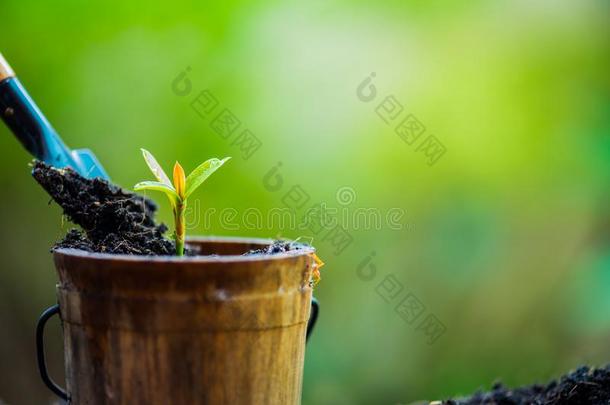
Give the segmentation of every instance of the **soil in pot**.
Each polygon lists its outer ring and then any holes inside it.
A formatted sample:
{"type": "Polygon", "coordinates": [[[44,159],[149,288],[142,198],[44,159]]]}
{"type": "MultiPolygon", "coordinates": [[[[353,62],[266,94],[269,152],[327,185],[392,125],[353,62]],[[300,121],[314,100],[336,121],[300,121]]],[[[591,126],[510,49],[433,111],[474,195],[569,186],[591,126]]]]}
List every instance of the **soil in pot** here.
{"type": "MultiPolygon", "coordinates": [[[[168,229],[166,225],[156,223],[155,216],[158,207],[152,200],[121,188],[105,180],[99,179],[86,179],[70,168],[58,169],[37,160],[33,166],[32,175],[58,205],[62,207],[65,216],[72,222],[78,225],[82,229],[71,229],[63,239],[57,242],[54,248],[73,248],[93,252],[117,254],[152,255],[175,255],[175,244],[164,236],[168,229]]],[[[303,245],[281,241],[275,241],[267,247],[243,253],[247,255],[258,254],[276,254],[300,249],[303,245]]],[[[189,255],[197,255],[195,251],[187,249],[185,253],[189,255]]]]}
{"type": "Polygon", "coordinates": [[[441,403],[445,405],[464,405],[487,404],[509,405],[518,404],[551,405],[556,404],[572,404],[576,405],[583,404],[610,404],[610,364],[601,368],[591,368],[584,366],[563,376],[559,379],[544,385],[537,384],[513,389],[507,388],[500,383],[495,384],[490,392],[478,392],[468,398],[447,400],[441,403]]]}
{"type": "Polygon", "coordinates": [[[174,251],[173,243],[162,235],[168,230],[164,224],[156,224],[154,217],[157,207],[152,200],[128,191],[101,179],[85,179],[70,168],[57,169],[41,162],[35,162],[32,174],[36,180],[62,209],[67,218],[74,223],[80,226],[82,230],[73,229],[69,231],[65,238],[56,244],[56,248],[74,248],[92,252],[149,255],[171,255],[174,251]]]}

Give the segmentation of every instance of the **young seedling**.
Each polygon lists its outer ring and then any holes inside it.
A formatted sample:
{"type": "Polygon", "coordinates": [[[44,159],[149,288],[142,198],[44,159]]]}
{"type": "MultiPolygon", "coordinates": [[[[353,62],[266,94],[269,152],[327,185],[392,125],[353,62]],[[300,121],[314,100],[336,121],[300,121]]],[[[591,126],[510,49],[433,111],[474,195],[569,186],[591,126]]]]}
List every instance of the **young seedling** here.
{"type": "Polygon", "coordinates": [[[175,237],[176,255],[181,257],[184,253],[185,236],[186,230],[185,217],[185,213],[188,197],[212,174],[231,158],[228,157],[221,160],[216,158],[210,159],[200,165],[187,176],[180,164],[176,162],[173,169],[173,184],[167,175],[151,153],[144,149],[141,149],[145,160],[148,166],[158,181],[144,181],[139,183],[134,186],[134,190],[138,191],[143,190],[149,190],[160,191],[166,194],[172,207],[175,224],[175,237]]]}

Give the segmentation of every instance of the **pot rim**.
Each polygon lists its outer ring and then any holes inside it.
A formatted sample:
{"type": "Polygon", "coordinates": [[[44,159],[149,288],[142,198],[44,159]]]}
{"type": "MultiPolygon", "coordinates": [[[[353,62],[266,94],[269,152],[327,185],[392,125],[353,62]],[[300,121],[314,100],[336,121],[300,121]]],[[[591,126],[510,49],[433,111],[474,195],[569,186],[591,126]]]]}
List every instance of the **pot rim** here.
{"type": "MultiPolygon", "coordinates": [[[[302,248],[297,250],[269,255],[267,254],[255,254],[247,256],[239,255],[219,255],[179,256],[160,255],[156,256],[148,255],[140,255],[118,254],[91,252],[79,249],[71,248],[61,248],[53,250],[53,254],[63,256],[95,260],[117,260],[141,263],[231,263],[272,261],[304,256],[315,253],[316,249],[313,246],[302,244],[302,248]]],[[[274,242],[274,239],[264,238],[235,237],[225,236],[193,236],[187,238],[187,245],[191,242],[199,243],[206,242],[217,243],[228,242],[261,245],[261,247],[266,246],[274,242]]],[[[295,242],[287,240],[286,242],[295,242]]]]}

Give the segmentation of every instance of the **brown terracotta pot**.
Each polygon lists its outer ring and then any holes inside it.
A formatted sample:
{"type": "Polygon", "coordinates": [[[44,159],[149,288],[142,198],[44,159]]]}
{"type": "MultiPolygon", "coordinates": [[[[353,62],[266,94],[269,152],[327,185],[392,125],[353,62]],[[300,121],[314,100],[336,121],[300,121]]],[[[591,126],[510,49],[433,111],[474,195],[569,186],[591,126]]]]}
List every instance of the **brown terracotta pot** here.
{"type": "Polygon", "coordinates": [[[253,239],[201,238],[190,240],[190,245],[206,254],[219,255],[181,258],[94,254],[72,249],[59,249],[53,255],[59,279],[58,290],[59,309],[50,308],[40,319],[37,337],[42,377],[58,395],[63,392],[49,380],[44,367],[43,334],[45,321],[58,311],[63,322],[67,395],[73,404],[300,404],[306,332],[312,303],[311,272],[315,265],[312,248],[274,255],[240,256],[245,252],[268,244],[269,240],[253,239]]]}

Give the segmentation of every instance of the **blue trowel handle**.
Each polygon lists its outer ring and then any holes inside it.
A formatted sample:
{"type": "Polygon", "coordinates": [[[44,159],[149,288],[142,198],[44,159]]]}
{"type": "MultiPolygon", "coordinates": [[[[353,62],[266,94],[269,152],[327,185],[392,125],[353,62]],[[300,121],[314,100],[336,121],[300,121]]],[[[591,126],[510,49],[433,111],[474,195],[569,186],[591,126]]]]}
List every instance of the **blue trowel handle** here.
{"type": "Polygon", "coordinates": [[[93,155],[87,150],[71,151],[64,143],[29,95],[0,53],[0,114],[1,118],[27,150],[36,158],[46,163],[59,168],[70,166],[86,177],[108,177],[93,155]]]}
{"type": "Polygon", "coordinates": [[[36,158],[57,167],[64,167],[70,165],[71,161],[70,151],[63,143],[48,121],[36,105],[4,59],[0,59],[0,112],[2,119],[28,151],[36,158]]]}

